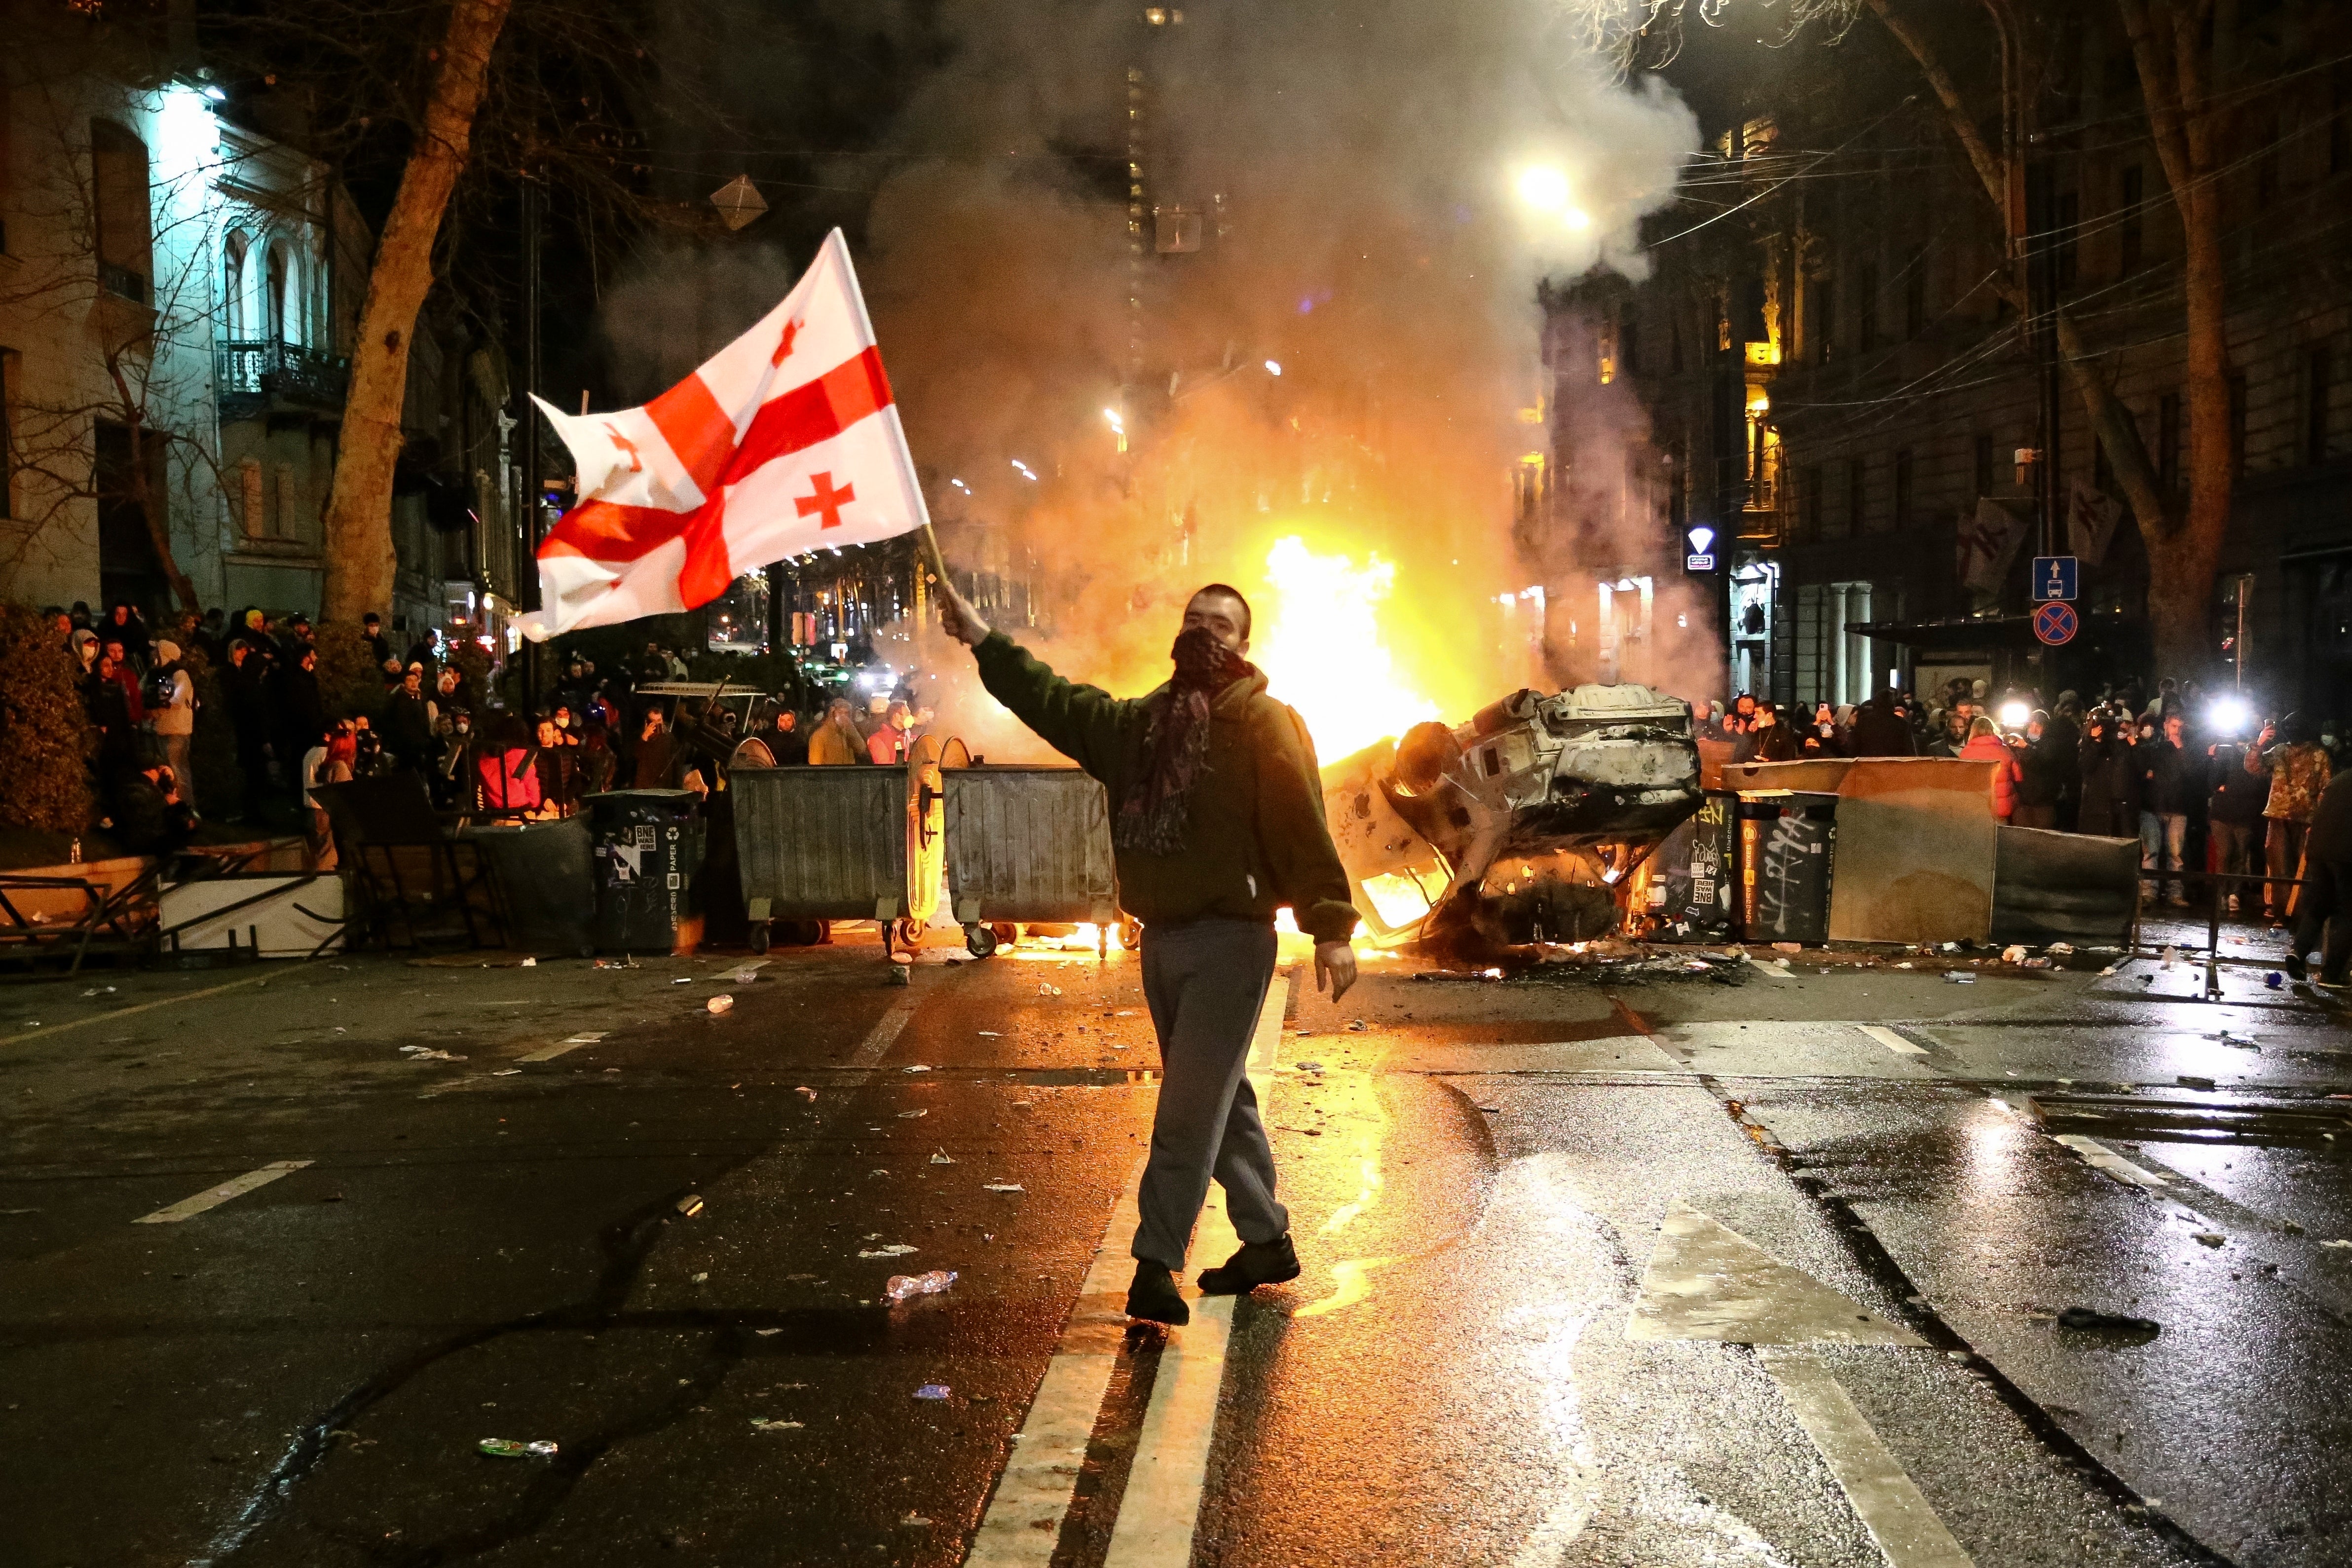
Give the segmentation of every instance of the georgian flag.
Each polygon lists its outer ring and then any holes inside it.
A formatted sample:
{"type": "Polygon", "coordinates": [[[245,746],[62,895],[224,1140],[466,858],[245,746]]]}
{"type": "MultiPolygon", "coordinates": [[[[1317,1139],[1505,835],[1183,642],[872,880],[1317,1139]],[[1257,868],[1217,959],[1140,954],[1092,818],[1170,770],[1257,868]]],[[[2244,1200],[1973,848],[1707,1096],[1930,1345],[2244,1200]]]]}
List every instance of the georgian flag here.
{"type": "Polygon", "coordinates": [[[579,503],[551,528],[538,552],[542,610],[524,621],[533,637],[697,607],[722,595],[736,575],[816,548],[878,541],[925,526],[928,512],[845,241],[836,228],[784,302],[694,374],[642,408],[572,416],[534,399],[575,460],[579,503]]]}

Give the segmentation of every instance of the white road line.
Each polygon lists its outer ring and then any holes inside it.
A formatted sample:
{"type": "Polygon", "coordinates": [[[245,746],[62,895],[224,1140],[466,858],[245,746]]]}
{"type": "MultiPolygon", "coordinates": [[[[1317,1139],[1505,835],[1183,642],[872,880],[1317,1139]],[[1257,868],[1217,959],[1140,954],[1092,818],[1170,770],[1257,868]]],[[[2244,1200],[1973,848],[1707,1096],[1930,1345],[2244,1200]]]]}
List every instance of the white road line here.
{"type": "Polygon", "coordinates": [[[868,1068],[878,1062],[904,1030],[919,1005],[919,993],[910,990],[908,995],[896,1001],[872,1028],[846,1065],[855,1068],[868,1068]]]}
{"type": "Polygon", "coordinates": [[[604,1032],[579,1034],[516,1058],[521,1062],[532,1063],[551,1060],[580,1046],[599,1043],[607,1037],[604,1032]]]}
{"type": "Polygon", "coordinates": [[[131,1223],[162,1224],[181,1222],[313,1163],[310,1160],[277,1162],[142,1216],[131,1223]]]}
{"type": "Polygon", "coordinates": [[[1856,1025],[1859,1030],[1874,1041],[1900,1055],[1921,1056],[1927,1054],[1925,1048],[1916,1044],[1891,1028],[1876,1025],[1856,1025]]]}
{"type": "Polygon", "coordinates": [[[1765,1356],[1764,1364],[1892,1568],[1972,1568],[1972,1562],[1823,1363],[1810,1355],[1775,1353],[1765,1356]]]}
{"type": "Polygon", "coordinates": [[[1120,1350],[1127,1321],[1124,1311],[1128,1242],[1140,1220],[1136,1194],[1144,1162],[1138,1160],[1114,1205],[1099,1248],[965,1561],[968,1568],[1041,1568],[1052,1560],[1074,1493],[1087,1447],[1120,1350]]]}
{"type": "MultiPolygon", "coordinates": [[[[967,1557],[966,1568],[1043,1568],[1053,1555],[1123,1339],[1128,1243],[1139,1221],[1135,1193],[1143,1165],[1139,1161],[1112,1211],[1100,1248],[967,1557]]],[[[1181,1568],[1188,1563],[1207,1469],[1235,1299],[1192,1297],[1192,1323],[1171,1332],[1156,1374],[1105,1568],[1181,1568]]],[[[1278,1047],[1290,983],[1278,975],[1270,987],[1252,1036],[1251,1068],[1269,1067],[1278,1047]]],[[[1192,1256],[1222,1261],[1238,1243],[1224,1211],[1221,1191],[1213,1187],[1193,1239],[1192,1256]]],[[[1275,1079],[1255,1086],[1263,1107],[1275,1079]]]]}
{"type": "Polygon", "coordinates": [[[2146,1169],[2093,1139],[2080,1134],[2055,1134],[2054,1141],[2076,1152],[2089,1164],[2127,1184],[2153,1191],[2165,1191],[2171,1185],[2166,1177],[2146,1169]]]}

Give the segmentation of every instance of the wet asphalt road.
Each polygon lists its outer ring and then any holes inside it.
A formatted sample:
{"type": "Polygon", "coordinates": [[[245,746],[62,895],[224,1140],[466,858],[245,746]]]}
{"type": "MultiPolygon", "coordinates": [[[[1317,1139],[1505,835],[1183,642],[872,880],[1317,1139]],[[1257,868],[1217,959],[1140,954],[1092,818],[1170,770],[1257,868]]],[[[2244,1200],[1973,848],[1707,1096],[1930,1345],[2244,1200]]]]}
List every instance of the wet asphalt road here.
{"type": "Polygon", "coordinates": [[[2352,1195],[2332,1121],[2352,1089],[2352,1041],[2326,997],[2238,971],[2211,1003],[2189,967],[1943,976],[1949,961],[1628,983],[1495,984],[1383,957],[1341,1009],[1293,989],[1255,1058],[1306,1273],[1166,1337],[1107,1322],[1127,1272],[1119,1205],[1149,1131],[1156,1061],[1131,959],[1025,949],[982,963],[938,945],[892,987],[869,934],[734,974],[741,957],[484,969],[361,956],[300,967],[85,977],[0,992],[0,1563],[16,1564],[986,1563],[2322,1564],[2352,1556],[2352,1195]],[[2227,1139],[2147,1114],[2151,1102],[2272,1110],[2227,1139]],[[947,1295],[888,1308],[883,1280],[933,1267],[960,1272],[947,1295]],[[2079,1305],[2153,1320],[2158,1331],[2069,1329],[2054,1319],[2079,1305]],[[475,1444],[488,1436],[555,1442],[551,1458],[490,1459],[475,1444]],[[268,1177],[182,1218],[142,1225],[252,1173],[268,1177]]]}

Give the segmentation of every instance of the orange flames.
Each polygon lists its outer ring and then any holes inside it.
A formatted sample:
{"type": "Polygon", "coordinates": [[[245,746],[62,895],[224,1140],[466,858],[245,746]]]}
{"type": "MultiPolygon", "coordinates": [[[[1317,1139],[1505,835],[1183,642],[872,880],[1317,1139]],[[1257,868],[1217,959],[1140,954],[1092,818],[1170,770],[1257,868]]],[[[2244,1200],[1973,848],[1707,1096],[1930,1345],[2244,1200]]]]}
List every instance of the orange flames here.
{"type": "Polygon", "coordinates": [[[1265,559],[1266,596],[1259,608],[1250,657],[1267,674],[1271,694],[1294,707],[1304,719],[1325,763],[1345,757],[1380,740],[1400,736],[1412,724],[1440,716],[1440,708],[1398,669],[1392,649],[1398,639],[1382,609],[1393,591],[1396,565],[1369,552],[1360,567],[1349,554],[1318,554],[1297,535],[1278,539],[1265,559]]]}

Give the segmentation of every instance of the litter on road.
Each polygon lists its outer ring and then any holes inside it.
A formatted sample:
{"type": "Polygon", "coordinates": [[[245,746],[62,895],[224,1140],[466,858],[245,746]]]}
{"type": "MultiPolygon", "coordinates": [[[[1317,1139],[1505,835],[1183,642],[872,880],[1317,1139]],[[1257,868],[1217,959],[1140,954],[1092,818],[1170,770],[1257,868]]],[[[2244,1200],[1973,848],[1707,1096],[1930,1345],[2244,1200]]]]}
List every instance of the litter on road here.
{"type": "Polygon", "coordinates": [[[478,1445],[478,1450],[485,1456],[504,1458],[545,1458],[555,1456],[559,1452],[558,1443],[549,1440],[520,1441],[499,1438],[484,1438],[478,1445]]]}
{"type": "Polygon", "coordinates": [[[2156,1334],[2160,1331],[2160,1325],[2152,1320],[2124,1314],[2111,1313],[2085,1307],[2077,1306],[2065,1309],[2057,1317],[2059,1327],[2080,1331],[2156,1334]]]}
{"type": "Polygon", "coordinates": [[[714,1015],[722,1015],[731,1010],[735,1001],[730,994],[721,994],[709,998],[705,1005],[709,1013],[714,1015]]]}
{"type": "Polygon", "coordinates": [[[2200,1244],[2210,1248],[2219,1248],[2225,1244],[2227,1237],[2220,1233],[2209,1232],[2194,1232],[2191,1237],[2200,1244]]]}
{"type": "Polygon", "coordinates": [[[702,1198],[698,1194],[689,1194],[678,1200],[675,1205],[676,1212],[681,1215],[689,1217],[698,1214],[702,1211],[704,1205],[702,1198]]]}
{"type": "Polygon", "coordinates": [[[950,1289],[959,1277],[956,1270],[931,1270],[922,1274],[912,1276],[893,1276],[887,1281],[882,1294],[886,1300],[897,1304],[917,1296],[941,1293],[950,1289]]]}
{"type": "Polygon", "coordinates": [[[936,1166],[951,1165],[957,1163],[953,1159],[946,1155],[943,1150],[936,1152],[930,1159],[929,1163],[936,1166]]]}
{"type": "MultiPolygon", "coordinates": [[[[755,1431],[766,1432],[802,1429],[804,1424],[797,1421],[772,1419],[760,1416],[751,1417],[751,1424],[755,1431]]],[[[779,1331],[760,1331],[763,1332],[774,1332],[779,1331]]]]}
{"type": "Polygon", "coordinates": [[[816,1092],[813,1088],[806,1086],[796,1086],[794,1092],[801,1095],[813,1101],[817,1098],[816,1092]]]}
{"type": "Polygon", "coordinates": [[[919,1387],[915,1393],[913,1397],[919,1400],[933,1401],[944,1401],[950,1397],[951,1391],[948,1384],[928,1384],[919,1387]]]}
{"type": "Polygon", "coordinates": [[[983,1190],[998,1194],[1025,1193],[1025,1188],[1022,1184],[999,1183],[984,1184],[983,1190]]]}
{"type": "Polygon", "coordinates": [[[891,1258],[914,1254],[918,1249],[915,1246],[908,1244],[890,1244],[878,1247],[862,1250],[857,1254],[861,1258],[891,1258]]]}

